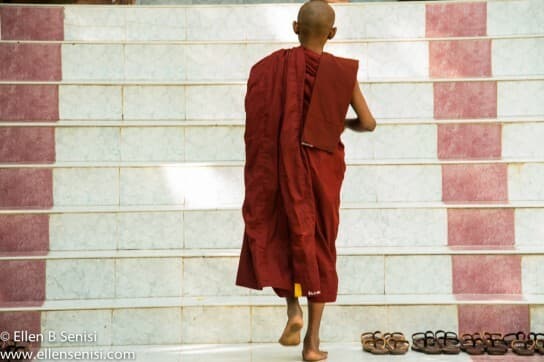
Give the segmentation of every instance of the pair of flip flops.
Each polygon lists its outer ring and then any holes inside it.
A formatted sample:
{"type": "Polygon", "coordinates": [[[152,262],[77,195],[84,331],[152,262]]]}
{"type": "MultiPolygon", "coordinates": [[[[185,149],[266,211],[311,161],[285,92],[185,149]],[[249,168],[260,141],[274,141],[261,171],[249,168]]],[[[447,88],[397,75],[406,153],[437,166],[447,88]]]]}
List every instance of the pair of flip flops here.
{"type": "Polygon", "coordinates": [[[412,334],[412,350],[428,354],[459,354],[461,349],[460,340],[455,332],[439,330],[435,332],[429,330],[425,332],[419,332],[412,334]]]}
{"type": "Polygon", "coordinates": [[[506,341],[501,333],[478,332],[472,334],[468,333],[461,335],[461,349],[465,352],[471,355],[481,355],[487,353],[491,355],[503,355],[507,353],[509,344],[506,341]]]}
{"type": "Polygon", "coordinates": [[[544,334],[531,332],[527,336],[523,331],[503,335],[500,333],[488,333],[488,332],[468,334],[462,334],[461,349],[471,355],[480,355],[486,353],[493,355],[505,355],[510,348],[514,354],[525,356],[530,356],[537,352],[544,355],[544,334]]]}
{"type": "Polygon", "coordinates": [[[363,350],[373,354],[383,355],[384,354],[393,354],[398,355],[405,354],[409,348],[409,343],[401,332],[386,333],[382,334],[379,330],[374,332],[366,332],[361,334],[361,341],[363,350]]]}
{"type": "Polygon", "coordinates": [[[526,356],[531,356],[536,352],[544,355],[544,333],[539,333],[531,332],[526,335],[523,331],[519,331],[516,333],[510,333],[505,335],[504,338],[506,342],[515,354],[526,356]]]}

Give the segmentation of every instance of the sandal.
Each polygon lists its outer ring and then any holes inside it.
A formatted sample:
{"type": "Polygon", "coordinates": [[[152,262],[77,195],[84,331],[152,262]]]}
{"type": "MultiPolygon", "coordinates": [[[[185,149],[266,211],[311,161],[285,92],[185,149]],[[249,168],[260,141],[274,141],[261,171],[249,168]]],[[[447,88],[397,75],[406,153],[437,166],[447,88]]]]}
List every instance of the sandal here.
{"type": "Polygon", "coordinates": [[[479,355],[484,354],[486,350],[486,346],[484,340],[479,332],[474,334],[464,334],[460,337],[462,338],[460,349],[467,353],[471,355],[479,355]]]}
{"type": "Polygon", "coordinates": [[[399,332],[394,332],[392,333],[387,333],[384,335],[386,347],[391,354],[399,355],[404,354],[408,351],[409,347],[409,343],[405,338],[403,333],[399,332]]]}
{"type": "Polygon", "coordinates": [[[388,351],[385,346],[385,341],[380,331],[373,332],[366,332],[361,334],[361,341],[363,350],[370,353],[375,354],[387,354],[388,351]]]}
{"type": "Polygon", "coordinates": [[[459,354],[461,349],[460,342],[456,333],[454,332],[447,332],[442,330],[438,330],[435,334],[437,341],[442,353],[447,354],[459,354]]]}
{"type": "Polygon", "coordinates": [[[365,341],[374,339],[379,338],[381,337],[381,333],[380,331],[376,331],[374,332],[365,332],[361,334],[361,342],[363,345],[365,341]]]}
{"type": "Polygon", "coordinates": [[[535,344],[534,348],[536,352],[537,352],[544,355],[544,337],[544,333],[538,333],[532,332],[530,333],[529,334],[529,339],[530,339],[534,340],[535,344]],[[539,338],[539,336],[542,336],[543,338],[539,338]]]}
{"type": "Polygon", "coordinates": [[[486,346],[486,350],[488,354],[493,355],[505,355],[508,351],[508,344],[504,339],[502,333],[492,333],[484,332],[484,339],[486,346]]]}
{"type": "Polygon", "coordinates": [[[513,340],[511,343],[511,347],[513,352],[519,355],[525,356],[529,356],[534,355],[535,346],[535,342],[534,340],[526,339],[522,339],[524,340],[518,339],[520,340],[513,340]]]}
{"type": "Polygon", "coordinates": [[[389,351],[386,347],[386,341],[382,338],[374,338],[372,339],[366,339],[363,344],[363,350],[364,350],[370,353],[378,355],[388,354],[390,352],[389,351]]]}
{"type": "Polygon", "coordinates": [[[412,334],[412,350],[419,352],[422,352],[428,354],[441,354],[441,349],[436,340],[434,333],[431,331],[426,331],[425,333],[419,332],[412,334]]]}
{"type": "Polygon", "coordinates": [[[526,338],[526,336],[524,332],[523,331],[519,331],[516,333],[509,333],[504,335],[503,338],[504,340],[507,344],[510,349],[511,347],[511,343],[515,340],[525,340],[526,338]]]}

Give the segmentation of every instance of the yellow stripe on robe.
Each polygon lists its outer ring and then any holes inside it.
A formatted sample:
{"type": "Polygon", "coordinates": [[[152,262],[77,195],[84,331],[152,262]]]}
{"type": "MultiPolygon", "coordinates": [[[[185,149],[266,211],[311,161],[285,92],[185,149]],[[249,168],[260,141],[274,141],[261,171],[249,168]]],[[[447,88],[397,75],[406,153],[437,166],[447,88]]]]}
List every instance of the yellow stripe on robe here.
{"type": "Polygon", "coordinates": [[[302,296],[301,284],[299,283],[294,283],[294,297],[298,297],[302,296]]]}

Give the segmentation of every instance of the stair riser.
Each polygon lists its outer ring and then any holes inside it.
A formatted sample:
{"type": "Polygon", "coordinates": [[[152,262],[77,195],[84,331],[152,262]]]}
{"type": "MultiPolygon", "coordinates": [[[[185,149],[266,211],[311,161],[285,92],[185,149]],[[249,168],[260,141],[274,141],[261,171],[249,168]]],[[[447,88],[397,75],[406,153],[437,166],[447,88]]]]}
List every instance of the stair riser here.
{"type": "MultiPolygon", "coordinates": [[[[65,44],[61,45],[62,63],[62,79],[66,81],[121,81],[218,81],[247,79],[251,66],[258,60],[279,48],[297,46],[293,39],[293,43],[261,44],[193,44],[187,45],[165,44],[140,44],[136,45],[110,44],[65,44]],[[224,66],[217,67],[216,59],[224,59],[224,66]]],[[[329,44],[326,49],[336,55],[360,59],[358,79],[364,81],[392,78],[404,78],[429,79],[429,73],[432,77],[527,76],[538,76],[544,74],[544,66],[540,60],[544,54],[544,39],[539,38],[514,39],[435,41],[417,41],[347,44],[329,44]],[[460,57],[468,58],[453,68],[447,65],[460,57]]],[[[15,50],[24,50],[37,57],[37,52],[56,52],[59,45],[27,44],[2,44],[0,46],[14,52],[8,59],[16,62],[18,56],[15,50]]],[[[9,74],[5,79],[20,79],[21,74],[9,74]]]]}
{"type": "MultiPolygon", "coordinates": [[[[1,261],[0,265],[5,272],[12,272],[17,269],[20,276],[37,286],[31,290],[22,290],[17,283],[5,282],[3,301],[37,300],[42,293],[39,286],[41,279],[45,279],[45,300],[73,300],[164,297],[230,296],[265,295],[275,295],[270,288],[262,292],[236,286],[234,281],[239,257],[220,257],[204,258],[200,257],[174,258],[67,259],[20,261],[1,261]]],[[[338,255],[337,268],[339,280],[339,294],[362,295],[435,295],[492,293],[499,294],[544,294],[544,287],[538,277],[544,270],[544,256],[540,255],[409,255],[387,256],[338,255]]]]}
{"type": "MultiPolygon", "coordinates": [[[[74,343],[69,346],[147,344],[210,343],[276,342],[285,325],[286,317],[285,307],[196,307],[61,311],[41,312],[42,332],[55,331],[58,336],[62,330],[77,333],[96,331],[97,343],[74,343]]],[[[439,329],[457,331],[463,327],[464,321],[459,326],[457,306],[327,306],[324,312],[320,338],[322,342],[357,342],[362,331],[402,331],[407,337],[416,332],[439,329]]],[[[520,312],[524,317],[520,320],[510,320],[498,328],[505,331],[537,330],[544,319],[544,307],[518,307],[511,312],[520,312]]],[[[487,309],[488,314],[497,308],[492,306],[487,309]]],[[[303,305],[303,313],[307,316],[307,308],[303,305]]],[[[55,345],[54,341],[43,345],[55,345]]],[[[306,325],[301,332],[305,333],[306,325]]]]}
{"type": "MultiPolygon", "coordinates": [[[[41,250],[64,251],[76,250],[183,249],[239,248],[243,232],[243,219],[239,210],[195,211],[178,212],[85,213],[66,213],[46,215],[19,215],[3,216],[2,229],[6,240],[5,251],[41,250]],[[34,225],[24,233],[19,231],[18,225],[34,225]]],[[[395,209],[341,209],[339,232],[336,243],[338,247],[376,246],[433,247],[448,245],[448,234],[450,234],[449,245],[514,245],[528,247],[539,247],[544,235],[544,208],[494,209],[413,209],[409,208],[395,209]]]]}
{"type": "MultiPolygon", "coordinates": [[[[38,185],[19,185],[21,179],[32,173],[43,174],[44,179],[52,176],[53,201],[55,206],[142,205],[184,205],[188,207],[222,207],[242,204],[244,193],[243,166],[174,166],[170,167],[106,167],[35,169],[2,169],[0,175],[13,189],[13,195],[1,205],[6,208],[22,206],[25,201],[37,204],[52,200],[41,201],[37,195],[35,201],[29,201],[33,195],[42,192],[38,185]],[[201,188],[203,183],[207,185],[206,189],[201,188]]],[[[351,165],[346,170],[341,192],[341,201],[350,203],[359,202],[379,203],[388,202],[487,201],[544,200],[544,185],[536,180],[544,180],[544,164],[540,163],[524,164],[418,165],[351,165]]]]}

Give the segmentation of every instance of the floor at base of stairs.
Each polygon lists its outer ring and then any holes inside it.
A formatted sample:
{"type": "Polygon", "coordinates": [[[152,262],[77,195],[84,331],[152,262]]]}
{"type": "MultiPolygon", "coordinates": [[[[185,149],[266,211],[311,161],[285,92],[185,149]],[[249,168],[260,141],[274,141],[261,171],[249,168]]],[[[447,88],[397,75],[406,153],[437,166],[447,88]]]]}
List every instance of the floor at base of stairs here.
{"type": "MultiPolygon", "coordinates": [[[[76,347],[70,348],[50,347],[50,351],[84,351],[88,350],[97,351],[135,351],[136,361],[153,362],[157,361],[166,362],[280,362],[295,362],[302,361],[301,354],[302,345],[291,347],[284,347],[276,343],[243,343],[241,344],[188,344],[180,345],[118,346],[109,348],[105,346],[98,347],[76,347]]],[[[490,361],[499,361],[503,362],[516,361],[544,361],[544,356],[536,355],[532,357],[522,357],[514,355],[510,352],[504,356],[470,356],[464,353],[452,356],[442,355],[432,356],[410,351],[404,355],[396,356],[391,355],[375,356],[363,351],[359,342],[351,343],[322,343],[321,348],[329,352],[328,362],[375,361],[475,361],[479,362],[490,361]]],[[[42,347],[43,350],[48,347],[42,347]]]]}

